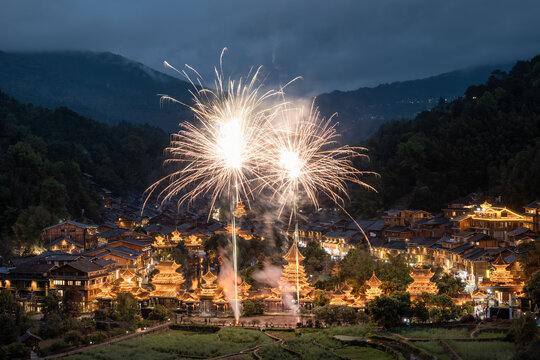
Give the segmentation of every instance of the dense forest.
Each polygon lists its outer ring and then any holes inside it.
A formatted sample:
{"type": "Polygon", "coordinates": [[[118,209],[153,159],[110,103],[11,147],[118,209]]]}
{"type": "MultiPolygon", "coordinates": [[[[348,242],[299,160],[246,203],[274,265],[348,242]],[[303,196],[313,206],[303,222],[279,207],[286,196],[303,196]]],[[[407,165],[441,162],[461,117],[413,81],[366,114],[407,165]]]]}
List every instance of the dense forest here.
{"type": "Polygon", "coordinates": [[[47,109],[21,103],[0,92],[0,170],[0,254],[13,247],[12,239],[24,242],[37,238],[41,229],[62,218],[77,219],[84,217],[97,221],[99,217],[96,187],[90,185],[83,173],[89,174],[96,183],[111,190],[117,195],[125,195],[132,192],[141,192],[157,175],[162,161],[163,149],[168,141],[168,136],[161,130],[147,126],[138,126],[122,123],[116,126],[108,125],[82,117],[67,108],[47,109]]]}
{"type": "Polygon", "coordinates": [[[513,64],[508,63],[496,65],[481,66],[468,69],[450,72],[426,78],[379,85],[371,88],[364,87],[353,91],[335,91],[317,96],[316,103],[324,117],[328,117],[337,112],[338,129],[342,135],[343,141],[347,143],[364,141],[378,130],[380,126],[390,120],[402,118],[412,119],[422,111],[431,109],[435,107],[439,98],[453,100],[463,95],[468,86],[485,82],[495,69],[509,70],[513,64]]]}
{"type": "Polygon", "coordinates": [[[508,72],[495,71],[484,85],[468,87],[464,97],[447,104],[442,101],[434,110],[422,112],[413,120],[392,121],[382,126],[377,133],[368,139],[366,145],[370,150],[371,166],[382,175],[380,181],[375,185],[379,191],[379,195],[369,194],[357,198],[355,205],[357,213],[372,216],[383,209],[394,207],[422,208],[436,211],[453,199],[475,192],[492,196],[501,196],[503,202],[519,210],[526,204],[540,196],[540,55],[529,61],[520,61],[508,72]]]}
{"type": "Polygon", "coordinates": [[[8,53],[0,51],[0,82],[2,91],[20,101],[50,108],[65,106],[85,117],[110,124],[116,124],[123,120],[135,124],[149,124],[168,131],[175,131],[179,122],[189,118],[188,109],[177,104],[169,104],[160,108],[159,94],[166,93],[185,103],[189,103],[191,99],[189,91],[193,88],[189,83],[149,68],[137,62],[121,56],[106,52],[61,51],[53,52],[21,53],[8,53]]]}

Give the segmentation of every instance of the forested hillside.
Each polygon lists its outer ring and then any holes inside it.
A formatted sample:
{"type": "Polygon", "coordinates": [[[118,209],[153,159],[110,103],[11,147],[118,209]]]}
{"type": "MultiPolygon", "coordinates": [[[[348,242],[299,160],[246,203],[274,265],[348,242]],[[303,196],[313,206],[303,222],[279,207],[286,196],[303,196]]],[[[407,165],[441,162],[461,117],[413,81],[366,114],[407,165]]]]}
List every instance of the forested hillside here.
{"type": "Polygon", "coordinates": [[[161,167],[163,150],[168,141],[168,136],[161,130],[147,126],[137,126],[124,123],[112,126],[85,118],[63,107],[52,110],[21,103],[0,92],[0,254],[10,238],[22,241],[35,238],[42,228],[61,218],[79,219],[84,216],[97,221],[99,216],[97,197],[94,188],[84,179],[83,172],[91,175],[97,184],[108,188],[118,195],[125,195],[132,192],[141,193],[161,167]]]}
{"type": "Polygon", "coordinates": [[[449,102],[463,95],[468,86],[485,82],[494,70],[509,70],[513,64],[498,64],[500,65],[481,66],[468,69],[450,72],[422,79],[413,80],[384,84],[371,88],[362,88],[352,91],[337,91],[317,96],[316,101],[323,115],[327,117],[337,112],[338,128],[343,135],[344,143],[359,143],[364,141],[371,135],[377,131],[381,125],[393,119],[413,119],[420,111],[430,110],[439,104],[440,98],[449,102]]]}
{"type": "Polygon", "coordinates": [[[382,126],[377,133],[368,140],[366,145],[371,149],[372,166],[382,174],[379,186],[380,196],[367,196],[367,213],[395,206],[438,210],[447,202],[472,192],[479,192],[495,196],[501,195],[503,201],[519,210],[522,206],[540,196],[540,55],[529,61],[518,62],[508,73],[495,71],[485,84],[468,88],[464,97],[430,111],[423,112],[411,121],[393,121],[382,126]]]}
{"type": "Polygon", "coordinates": [[[149,124],[169,131],[176,131],[179,123],[189,119],[189,115],[185,107],[175,104],[160,107],[158,94],[166,93],[185,103],[190,103],[191,84],[176,78],[154,70],[142,64],[118,55],[106,52],[49,52],[27,53],[8,53],[0,51],[0,90],[21,101],[52,108],[67,107],[86,117],[114,125],[122,121],[126,121],[135,124],[149,124]]]}

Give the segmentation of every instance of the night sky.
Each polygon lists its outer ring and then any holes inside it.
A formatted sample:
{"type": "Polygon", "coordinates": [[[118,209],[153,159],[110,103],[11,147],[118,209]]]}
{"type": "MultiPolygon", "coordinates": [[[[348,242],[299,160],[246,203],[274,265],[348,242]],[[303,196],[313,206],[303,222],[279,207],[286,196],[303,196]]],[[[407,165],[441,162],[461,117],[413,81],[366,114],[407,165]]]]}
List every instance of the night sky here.
{"type": "Polygon", "coordinates": [[[226,46],[229,50],[224,62],[225,70],[233,75],[247,72],[252,65],[264,65],[268,83],[284,83],[297,75],[305,78],[296,88],[307,95],[336,89],[345,90],[399,80],[413,79],[477,65],[495,64],[532,57],[540,52],[540,0],[499,1],[495,0],[440,1],[436,0],[304,1],[235,1],[229,0],[199,1],[37,1],[1,0],[0,5],[0,51],[81,50],[110,51],[141,62],[158,70],[173,74],[162,66],[163,59],[180,68],[188,63],[208,77],[217,63],[221,49],[226,46]]]}

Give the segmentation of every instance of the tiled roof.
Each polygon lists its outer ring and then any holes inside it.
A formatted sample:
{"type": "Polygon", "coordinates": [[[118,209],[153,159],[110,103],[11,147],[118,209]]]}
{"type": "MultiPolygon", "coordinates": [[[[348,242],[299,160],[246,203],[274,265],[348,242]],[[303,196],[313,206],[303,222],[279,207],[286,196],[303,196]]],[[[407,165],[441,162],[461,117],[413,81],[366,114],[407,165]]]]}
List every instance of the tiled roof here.
{"type": "Polygon", "coordinates": [[[129,231],[130,230],[119,228],[114,228],[116,229],[109,230],[105,232],[99,234],[98,236],[102,238],[106,238],[124,233],[125,232],[129,231]]]}
{"type": "Polygon", "coordinates": [[[388,232],[403,232],[409,230],[407,226],[395,226],[393,227],[385,230],[388,232]]]}
{"type": "Polygon", "coordinates": [[[536,208],[536,209],[540,208],[540,199],[539,201],[538,199],[530,203],[525,206],[527,208],[536,208]]]}
{"type": "Polygon", "coordinates": [[[144,247],[150,246],[151,245],[147,242],[135,239],[127,238],[129,239],[126,239],[116,240],[109,243],[109,244],[122,243],[120,242],[128,243],[139,246],[144,247]]]}
{"type": "Polygon", "coordinates": [[[80,259],[69,263],[63,266],[69,266],[75,269],[85,273],[88,273],[101,270],[104,268],[86,259],[80,259]]]}
{"type": "Polygon", "coordinates": [[[382,247],[393,250],[405,250],[407,246],[407,244],[405,241],[401,241],[397,240],[398,241],[390,241],[383,245],[382,247]]]}
{"type": "Polygon", "coordinates": [[[55,245],[63,240],[66,240],[67,242],[72,244],[80,248],[83,248],[83,245],[76,242],[66,237],[60,237],[55,240],[49,243],[44,245],[45,248],[49,248],[55,245]]]}
{"type": "Polygon", "coordinates": [[[507,235],[511,236],[515,236],[523,234],[529,231],[531,231],[527,228],[523,227],[519,227],[519,228],[513,230],[507,233],[507,235]]]}
{"type": "Polygon", "coordinates": [[[55,227],[66,223],[69,224],[73,225],[77,227],[84,228],[98,228],[96,227],[98,226],[94,225],[85,224],[69,220],[66,221],[62,222],[45,228],[45,229],[42,230],[47,230],[55,227]]]}

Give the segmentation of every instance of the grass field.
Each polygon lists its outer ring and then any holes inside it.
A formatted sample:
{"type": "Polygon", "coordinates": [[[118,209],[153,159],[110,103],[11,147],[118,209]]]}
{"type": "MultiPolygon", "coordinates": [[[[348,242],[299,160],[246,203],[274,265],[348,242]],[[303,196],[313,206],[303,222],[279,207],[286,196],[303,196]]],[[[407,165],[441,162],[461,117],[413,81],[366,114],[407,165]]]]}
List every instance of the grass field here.
{"type": "Polygon", "coordinates": [[[287,360],[300,359],[300,357],[292,354],[288,352],[282,348],[277,344],[274,344],[262,347],[258,352],[258,353],[263,359],[267,359],[272,360],[272,359],[281,360],[287,360]]]}
{"type": "Polygon", "coordinates": [[[340,349],[335,350],[335,353],[341,357],[349,359],[358,359],[381,360],[392,360],[393,356],[383,351],[371,348],[358,346],[347,346],[340,349]]]}
{"type": "Polygon", "coordinates": [[[478,341],[467,342],[459,341],[447,341],[450,346],[465,360],[482,360],[486,359],[497,360],[506,360],[511,359],[516,352],[516,348],[514,344],[509,342],[497,341],[480,342],[478,341]]]}
{"type": "Polygon", "coordinates": [[[477,338],[504,338],[508,335],[507,334],[506,332],[498,331],[491,331],[487,330],[485,331],[480,331],[474,334],[474,337],[477,338]]]}
{"type": "Polygon", "coordinates": [[[296,335],[294,331],[275,331],[271,330],[273,331],[266,331],[266,333],[275,337],[282,339],[287,339],[293,337],[297,336],[296,335]]]}
{"type": "Polygon", "coordinates": [[[469,336],[469,332],[467,328],[431,328],[411,327],[409,328],[400,328],[394,329],[394,332],[398,333],[403,336],[410,338],[440,338],[444,339],[457,338],[466,338],[469,336]]]}
{"type": "Polygon", "coordinates": [[[91,359],[112,360],[120,360],[157,359],[161,360],[176,359],[183,356],[191,356],[207,358],[233,353],[261,344],[272,343],[271,339],[262,333],[257,331],[231,328],[224,328],[216,334],[199,334],[180,331],[174,331],[132,339],[109,345],[99,347],[80,354],[74,355],[66,358],[72,360],[87,360],[91,359]]]}
{"type": "Polygon", "coordinates": [[[431,341],[419,341],[413,342],[414,345],[421,348],[434,355],[437,356],[438,359],[443,360],[450,360],[450,357],[438,343],[438,342],[433,340],[431,341]]]}

